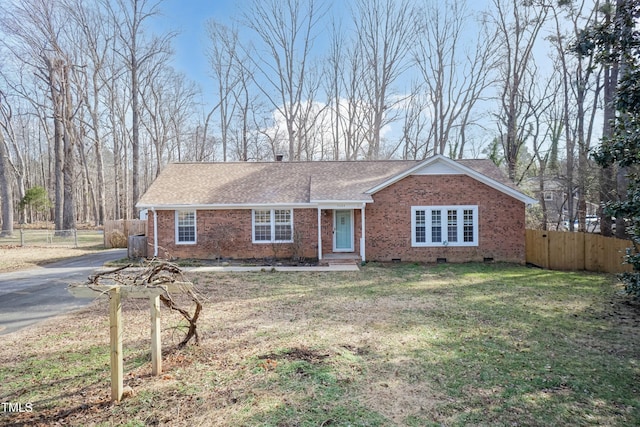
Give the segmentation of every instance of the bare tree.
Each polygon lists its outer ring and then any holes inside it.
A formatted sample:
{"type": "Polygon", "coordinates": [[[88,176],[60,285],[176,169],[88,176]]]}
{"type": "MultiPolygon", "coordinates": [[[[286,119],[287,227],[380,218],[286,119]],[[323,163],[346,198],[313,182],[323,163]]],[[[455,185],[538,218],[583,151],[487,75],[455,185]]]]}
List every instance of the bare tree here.
{"type": "Polygon", "coordinates": [[[24,0],[14,4],[12,9],[2,10],[2,23],[6,31],[10,33],[14,44],[10,46],[6,44],[16,58],[35,72],[45,85],[50,97],[54,126],[55,192],[55,214],[56,230],[69,230],[75,228],[75,147],[77,136],[74,127],[74,119],[77,104],[71,93],[70,84],[70,74],[74,64],[63,36],[68,29],[66,16],[63,9],[57,9],[49,0],[24,0]]]}
{"type": "MultiPolygon", "coordinates": [[[[612,1],[606,0],[601,7],[603,17],[602,21],[583,33],[584,37],[578,47],[584,47],[587,54],[595,50],[603,69],[603,117],[602,144],[605,148],[616,133],[613,126],[616,116],[617,107],[615,104],[620,76],[624,75],[624,48],[619,46],[634,42],[631,33],[633,29],[629,27],[625,18],[625,7],[629,7],[634,3],[623,0],[616,0],[614,5],[612,1]]],[[[613,234],[611,217],[604,207],[609,203],[618,201],[620,197],[624,197],[626,191],[624,168],[615,169],[615,165],[610,162],[601,162],[603,165],[600,171],[600,198],[601,204],[599,214],[602,235],[609,236],[613,234]]],[[[616,236],[625,238],[625,219],[616,217],[616,236]]]]}
{"type": "MultiPolygon", "coordinates": [[[[106,218],[106,188],[104,158],[103,151],[104,147],[104,128],[102,118],[102,104],[106,96],[107,81],[118,77],[111,74],[107,63],[110,56],[114,55],[111,45],[116,37],[110,23],[109,15],[100,2],[89,6],[82,0],[65,0],[65,7],[74,25],[78,30],[78,36],[74,41],[74,49],[81,53],[84,64],[74,72],[79,99],[88,117],[86,122],[90,129],[90,135],[86,135],[91,139],[96,165],[97,191],[95,191],[94,218],[97,225],[103,224],[106,218]]],[[[88,165],[84,165],[89,180],[88,165]]],[[[94,193],[92,185],[89,190],[94,193]]]]}
{"type": "MultiPolygon", "coordinates": [[[[140,172],[150,175],[146,164],[142,166],[143,154],[151,159],[149,132],[145,132],[140,123],[142,109],[141,92],[159,88],[144,85],[149,82],[148,74],[159,63],[167,63],[172,33],[157,37],[145,36],[146,27],[159,10],[159,4],[149,0],[102,0],[95,2],[84,0],[17,0],[0,4],[0,48],[4,59],[2,77],[11,99],[15,98],[20,110],[13,122],[17,126],[15,130],[3,129],[4,145],[7,149],[13,177],[14,198],[21,199],[25,186],[42,185],[55,197],[53,216],[57,230],[75,228],[75,220],[94,220],[98,225],[108,217],[131,217],[142,185],[140,172]]],[[[174,111],[165,116],[167,139],[156,157],[169,161],[175,154],[179,158],[185,138],[191,130],[194,87],[177,77],[171,84],[164,84],[163,93],[155,92],[159,101],[158,111],[174,111]]],[[[152,95],[148,102],[150,108],[154,100],[152,95]]]]}
{"type": "Polygon", "coordinates": [[[295,155],[297,159],[309,161],[316,160],[322,157],[322,151],[321,147],[324,139],[324,135],[329,131],[324,126],[324,121],[325,113],[328,108],[328,104],[316,101],[319,96],[319,91],[322,80],[322,72],[319,67],[315,67],[309,70],[309,79],[310,83],[306,86],[306,91],[303,96],[305,100],[301,102],[300,112],[296,121],[295,125],[298,130],[298,141],[295,155]]]}
{"type": "Polygon", "coordinates": [[[300,130],[296,126],[302,113],[303,96],[307,93],[309,81],[308,72],[310,58],[318,22],[326,12],[326,8],[317,5],[315,0],[253,0],[248,10],[244,15],[245,24],[256,33],[265,50],[252,57],[262,83],[257,85],[271,104],[284,119],[288,144],[288,161],[298,160],[296,147],[300,130]]]}
{"type": "MultiPolygon", "coordinates": [[[[13,232],[13,214],[14,204],[12,187],[13,181],[13,176],[9,159],[9,151],[4,136],[4,123],[0,130],[0,195],[1,213],[2,227],[0,233],[0,237],[12,236],[13,232]]],[[[0,92],[0,111],[6,116],[5,112],[9,112],[9,108],[6,104],[6,99],[0,92]]]]}
{"type": "Polygon", "coordinates": [[[115,18],[120,20],[118,37],[121,48],[123,62],[125,63],[129,73],[129,88],[131,100],[131,140],[132,162],[132,187],[131,212],[137,213],[135,206],[140,196],[140,149],[141,145],[140,134],[140,69],[157,56],[167,54],[170,50],[170,43],[175,34],[169,33],[159,37],[153,37],[149,40],[145,39],[145,23],[159,13],[159,2],[153,2],[149,0],[116,0],[117,10],[110,6],[111,12],[115,18]]]}
{"type": "Polygon", "coordinates": [[[478,23],[480,29],[477,34],[470,35],[468,29],[474,27],[465,1],[460,2],[448,0],[443,3],[428,3],[421,12],[419,32],[413,55],[424,82],[430,102],[430,115],[432,119],[432,130],[430,135],[435,154],[446,154],[447,145],[452,157],[463,158],[466,141],[466,128],[470,125],[471,113],[484,92],[493,82],[489,75],[496,64],[496,51],[491,42],[495,35],[489,34],[484,21],[478,23]],[[471,49],[465,49],[463,43],[476,40],[471,49]],[[452,144],[453,132],[457,132],[458,139],[452,144]]]}
{"type": "Polygon", "coordinates": [[[343,64],[345,60],[344,43],[344,38],[339,26],[336,21],[332,20],[332,30],[330,34],[330,42],[329,51],[326,64],[326,69],[324,74],[326,78],[325,83],[328,96],[328,103],[330,115],[331,133],[332,142],[331,151],[331,158],[334,160],[339,160],[341,155],[341,142],[343,138],[342,134],[340,117],[342,113],[342,77],[345,72],[345,68],[343,64]]]}
{"type": "MultiPolygon", "coordinates": [[[[186,133],[186,124],[192,111],[196,90],[194,86],[188,82],[184,75],[164,65],[164,62],[158,62],[152,71],[145,72],[141,84],[143,126],[150,138],[155,152],[155,171],[149,175],[154,177],[158,176],[164,165],[180,152],[181,134],[186,133]]],[[[151,165],[146,165],[147,168],[151,169],[151,165]]]]}
{"type": "Polygon", "coordinates": [[[531,68],[532,63],[533,49],[548,12],[547,8],[529,4],[522,4],[517,0],[493,0],[495,11],[491,14],[493,22],[497,29],[496,45],[502,60],[499,64],[500,93],[499,134],[510,179],[516,181],[516,169],[521,149],[526,141],[527,128],[521,124],[527,120],[522,116],[527,108],[525,88],[531,83],[533,76],[531,68]]]}
{"type": "MultiPolygon", "coordinates": [[[[25,176],[26,174],[24,156],[20,150],[18,136],[16,133],[14,123],[14,112],[5,93],[0,90],[0,198],[2,205],[2,231],[0,235],[11,235],[13,232],[14,211],[16,207],[16,201],[19,202],[25,197],[25,176]],[[17,191],[16,195],[14,191],[14,184],[17,191]]],[[[19,208],[19,220],[21,223],[25,221],[26,213],[25,208],[19,208]]]]}
{"type": "Polygon", "coordinates": [[[434,128],[431,124],[428,118],[429,101],[421,88],[417,84],[406,105],[402,129],[402,135],[397,147],[402,147],[402,159],[424,159],[436,152],[436,147],[431,145],[434,128]]]}
{"type": "Polygon", "coordinates": [[[255,96],[250,95],[250,86],[253,79],[253,71],[245,65],[240,65],[250,63],[246,58],[239,60],[237,73],[238,79],[238,84],[234,87],[233,94],[236,107],[235,111],[237,125],[234,139],[236,148],[237,158],[242,161],[247,161],[251,158],[257,158],[257,156],[250,156],[249,151],[250,129],[254,121],[253,117],[256,113],[256,108],[258,101],[255,96]]]}
{"type": "Polygon", "coordinates": [[[595,52],[582,49],[580,40],[583,36],[586,29],[598,21],[598,7],[591,2],[583,1],[556,7],[553,3],[549,5],[555,25],[554,34],[550,39],[556,49],[563,87],[562,94],[563,115],[567,154],[566,191],[568,196],[567,205],[569,216],[569,229],[573,230],[574,218],[578,217],[579,231],[585,231],[586,201],[592,167],[589,158],[592,137],[601,88],[601,69],[595,66],[595,52]],[[577,192],[577,216],[575,210],[575,196],[577,192]],[[578,164],[575,168],[576,148],[578,164]]]}
{"type": "Polygon", "coordinates": [[[232,94],[241,81],[242,66],[239,62],[238,52],[240,49],[237,29],[226,26],[211,19],[205,24],[210,43],[206,52],[211,68],[212,76],[216,82],[216,94],[218,101],[212,109],[212,113],[217,110],[219,111],[220,136],[222,147],[222,160],[227,162],[227,153],[229,137],[229,130],[236,105],[232,94]]]}
{"type": "MultiPolygon", "coordinates": [[[[126,161],[127,157],[126,153],[128,132],[127,131],[127,113],[128,105],[125,99],[124,84],[117,79],[112,79],[107,82],[107,93],[105,102],[110,107],[110,113],[108,116],[108,125],[112,143],[114,168],[113,185],[113,217],[116,219],[128,218],[127,214],[129,206],[127,202],[128,188],[128,169],[126,161]]],[[[109,67],[117,67],[113,62],[109,67]]]]}
{"type": "Polygon", "coordinates": [[[363,101],[370,106],[372,115],[368,130],[368,147],[366,156],[369,160],[378,158],[381,153],[381,129],[396,118],[388,116],[391,109],[402,102],[402,97],[395,96],[393,85],[410,66],[408,53],[416,38],[415,24],[413,18],[415,11],[408,0],[357,0],[353,18],[356,31],[357,47],[364,56],[359,64],[363,67],[360,74],[365,92],[363,101]]]}
{"type": "Polygon", "coordinates": [[[365,59],[359,45],[353,44],[346,53],[348,69],[344,74],[345,105],[342,109],[343,113],[338,117],[341,121],[344,134],[344,141],[345,158],[348,160],[356,160],[367,156],[367,141],[370,140],[370,131],[373,124],[371,119],[374,115],[374,106],[366,101],[366,89],[363,76],[364,63],[365,59]]]}

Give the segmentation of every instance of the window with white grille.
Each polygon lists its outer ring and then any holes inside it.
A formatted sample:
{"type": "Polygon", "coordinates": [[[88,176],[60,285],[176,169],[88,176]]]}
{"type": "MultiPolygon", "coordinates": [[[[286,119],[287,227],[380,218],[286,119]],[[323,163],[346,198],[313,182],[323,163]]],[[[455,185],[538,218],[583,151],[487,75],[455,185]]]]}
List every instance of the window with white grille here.
{"type": "Polygon", "coordinates": [[[425,246],[478,246],[478,206],[413,206],[411,213],[411,234],[412,246],[416,247],[425,246]]]}
{"type": "Polygon", "coordinates": [[[176,211],[175,223],[176,244],[195,244],[197,236],[196,229],[196,210],[192,211],[176,211]]]}
{"type": "Polygon", "coordinates": [[[252,214],[253,222],[253,243],[289,243],[293,241],[293,213],[291,209],[267,209],[261,210],[255,209],[252,214]]]}

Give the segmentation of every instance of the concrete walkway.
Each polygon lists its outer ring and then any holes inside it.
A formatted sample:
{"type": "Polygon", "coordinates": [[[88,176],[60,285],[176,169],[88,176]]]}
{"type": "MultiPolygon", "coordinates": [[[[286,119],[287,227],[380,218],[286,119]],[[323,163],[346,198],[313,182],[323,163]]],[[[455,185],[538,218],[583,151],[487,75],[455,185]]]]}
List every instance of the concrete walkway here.
{"type": "Polygon", "coordinates": [[[184,271],[197,273],[204,272],[269,272],[273,271],[282,272],[340,272],[359,271],[359,267],[355,264],[335,264],[337,265],[321,266],[239,266],[217,266],[195,267],[185,267],[181,269],[184,271]]]}

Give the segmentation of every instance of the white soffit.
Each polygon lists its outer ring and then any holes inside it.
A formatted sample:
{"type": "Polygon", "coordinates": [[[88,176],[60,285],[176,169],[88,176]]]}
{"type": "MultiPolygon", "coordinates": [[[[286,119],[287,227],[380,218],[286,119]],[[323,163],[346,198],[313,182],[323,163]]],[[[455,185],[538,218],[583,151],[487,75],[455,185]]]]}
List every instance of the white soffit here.
{"type": "Polygon", "coordinates": [[[418,169],[413,172],[412,175],[461,175],[464,173],[458,168],[452,167],[449,163],[441,161],[435,161],[435,162],[424,165],[418,169]]]}

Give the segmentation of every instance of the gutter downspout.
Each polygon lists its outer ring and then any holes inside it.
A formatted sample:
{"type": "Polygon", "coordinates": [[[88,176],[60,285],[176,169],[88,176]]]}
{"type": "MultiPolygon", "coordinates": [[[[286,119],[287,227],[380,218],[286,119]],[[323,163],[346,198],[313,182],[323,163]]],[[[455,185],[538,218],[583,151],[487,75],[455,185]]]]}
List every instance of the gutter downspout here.
{"type": "Polygon", "coordinates": [[[318,261],[322,260],[322,232],[321,225],[322,227],[321,215],[321,211],[322,211],[320,206],[319,205],[317,210],[318,240],[318,261]]]}
{"type": "Polygon", "coordinates": [[[154,258],[157,258],[158,254],[158,238],[157,236],[158,228],[157,213],[154,206],[151,209],[153,213],[154,225],[153,223],[154,235],[154,258]]]}
{"type": "Polygon", "coordinates": [[[362,263],[366,263],[365,248],[366,244],[365,239],[365,210],[366,204],[364,203],[362,204],[361,213],[361,231],[360,248],[360,252],[362,263]]]}

